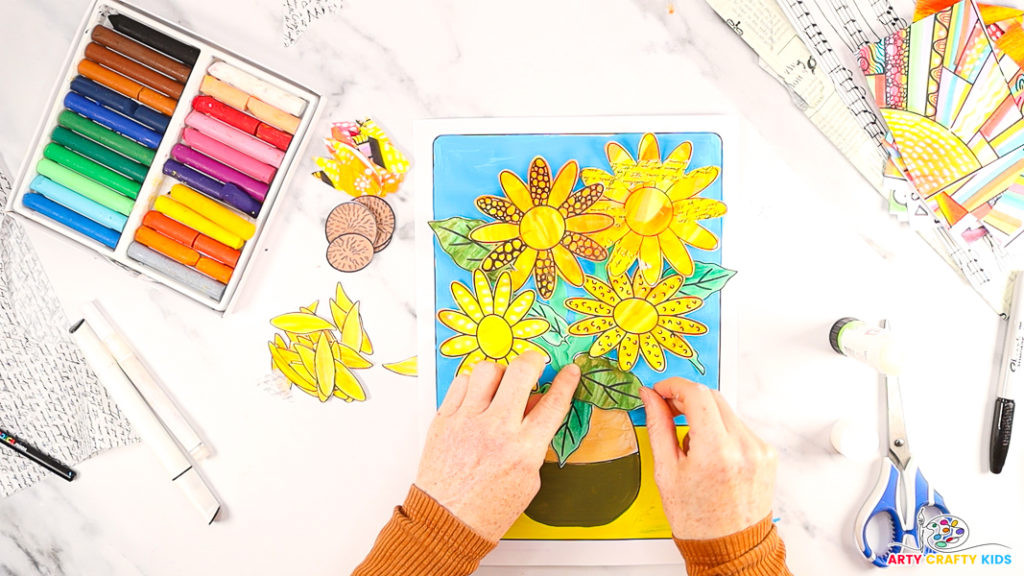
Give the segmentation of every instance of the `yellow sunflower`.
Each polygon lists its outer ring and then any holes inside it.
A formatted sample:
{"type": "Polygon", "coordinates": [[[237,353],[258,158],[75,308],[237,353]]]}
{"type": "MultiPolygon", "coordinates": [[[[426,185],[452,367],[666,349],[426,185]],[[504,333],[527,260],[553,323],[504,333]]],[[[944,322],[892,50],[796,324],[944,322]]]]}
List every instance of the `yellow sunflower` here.
{"type": "Polygon", "coordinates": [[[535,300],[535,291],[525,290],[512,299],[512,284],[509,272],[502,272],[497,279],[493,293],[489,282],[483,272],[476,269],[473,273],[474,293],[460,282],[452,282],[451,287],[452,294],[461,311],[444,309],[438,312],[438,320],[447,327],[459,333],[440,344],[440,353],[447,357],[464,357],[457,370],[456,375],[469,371],[478,361],[487,360],[507,365],[509,361],[528,350],[535,350],[550,359],[546,351],[529,340],[542,334],[549,329],[549,322],[540,318],[524,318],[531,309],[535,300]]]}
{"type": "Polygon", "coordinates": [[[469,234],[473,240],[484,243],[498,243],[482,261],[481,268],[485,272],[499,269],[510,264],[514,289],[521,287],[532,273],[540,296],[545,300],[550,298],[556,287],[558,274],[575,287],[582,285],[584,273],[576,256],[595,261],[605,260],[608,254],[606,248],[587,235],[612,227],[613,217],[588,211],[603,195],[604,184],[596,183],[573,192],[580,171],[576,160],[567,161],[552,181],[550,168],[544,157],[535,157],[530,165],[527,185],[512,171],[503,170],[498,178],[506,197],[482,196],[475,199],[479,211],[499,221],[478,227],[469,234]]]}
{"type": "Polygon", "coordinates": [[[605,198],[593,206],[594,211],[611,215],[615,221],[614,225],[593,237],[605,247],[615,246],[607,266],[609,276],[624,274],[637,259],[644,279],[651,286],[662,276],[663,258],[682,276],[691,276],[695,267],[686,245],[705,250],[714,250],[718,244],[718,237],[697,222],[706,219],[720,217],[726,213],[726,205],[718,200],[695,197],[718,178],[719,169],[713,165],[686,172],[692,153],[692,143],[681,142],[662,163],[657,137],[647,132],[641,139],[636,161],[623,146],[613,141],[606,144],[606,154],[612,170],[611,174],[595,167],[582,170],[582,180],[586,185],[603,184],[605,198]]]}
{"type": "Polygon", "coordinates": [[[685,318],[685,314],[702,307],[702,298],[691,296],[672,298],[683,283],[683,277],[677,274],[670,275],[653,286],[645,282],[638,270],[631,279],[627,274],[610,277],[610,284],[591,276],[586,277],[582,288],[594,298],[573,297],[565,300],[565,308],[590,316],[569,325],[569,333],[578,336],[598,335],[589,352],[591,356],[602,356],[617,347],[619,368],[628,371],[634,366],[640,353],[654,371],[665,371],[666,361],[663,348],[685,358],[692,358],[696,352],[682,336],[704,334],[709,329],[704,324],[685,318]]]}

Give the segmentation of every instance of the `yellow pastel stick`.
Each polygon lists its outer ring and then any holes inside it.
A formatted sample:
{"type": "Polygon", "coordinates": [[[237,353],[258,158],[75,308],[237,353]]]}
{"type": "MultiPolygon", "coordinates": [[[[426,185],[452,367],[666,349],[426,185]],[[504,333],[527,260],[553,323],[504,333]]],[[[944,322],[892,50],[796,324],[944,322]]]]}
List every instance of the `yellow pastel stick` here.
{"type": "Polygon", "coordinates": [[[238,250],[245,242],[242,238],[208,219],[186,206],[167,196],[158,196],[154,203],[154,210],[224,244],[238,250]]]}
{"type": "Polygon", "coordinates": [[[230,232],[245,240],[252,238],[255,233],[255,225],[222,204],[182,184],[176,184],[171,187],[170,197],[191,209],[230,232]]]}

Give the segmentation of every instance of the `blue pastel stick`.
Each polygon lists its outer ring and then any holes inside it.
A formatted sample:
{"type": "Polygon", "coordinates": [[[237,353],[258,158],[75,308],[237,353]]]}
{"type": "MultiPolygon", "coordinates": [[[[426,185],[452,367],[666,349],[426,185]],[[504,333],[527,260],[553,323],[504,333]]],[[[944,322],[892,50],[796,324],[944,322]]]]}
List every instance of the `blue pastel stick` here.
{"type": "Polygon", "coordinates": [[[132,117],[144,125],[152,129],[161,133],[166,132],[170,122],[170,117],[145,106],[139,105],[132,117]]]}
{"type": "Polygon", "coordinates": [[[260,202],[256,200],[239,187],[231,183],[222,183],[177,161],[168,159],[163,166],[163,173],[177,179],[186,185],[210,197],[227,204],[255,218],[259,213],[261,206],[260,202]]]}
{"type": "Polygon", "coordinates": [[[71,83],[71,90],[79,94],[97,102],[106,107],[127,116],[132,117],[139,105],[137,102],[82,76],[76,76],[71,83]]]}
{"type": "Polygon", "coordinates": [[[70,92],[65,96],[64,103],[66,108],[114,131],[138,142],[149,148],[154,149],[158,148],[162,135],[92,101],[74,92],[70,92]]]}
{"type": "Polygon", "coordinates": [[[48,199],[40,194],[34,192],[23,195],[22,202],[26,207],[78,232],[112,249],[116,247],[120,236],[119,232],[105,227],[67,208],[48,199]]]}
{"type": "Polygon", "coordinates": [[[52,201],[88,218],[105,227],[122,232],[126,223],[127,217],[73,191],[41,175],[37,175],[30,183],[30,188],[52,201]]]}
{"type": "Polygon", "coordinates": [[[215,300],[219,301],[223,296],[226,286],[190,267],[182,264],[133,240],[128,246],[127,255],[134,260],[158,271],[174,280],[183,284],[215,300]]]}

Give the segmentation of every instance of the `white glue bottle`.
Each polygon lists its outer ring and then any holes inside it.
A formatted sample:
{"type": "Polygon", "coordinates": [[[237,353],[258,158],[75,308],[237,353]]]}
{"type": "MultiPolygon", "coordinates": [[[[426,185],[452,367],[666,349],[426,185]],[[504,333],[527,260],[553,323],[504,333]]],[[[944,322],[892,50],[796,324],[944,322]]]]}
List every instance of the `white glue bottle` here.
{"type": "Polygon", "coordinates": [[[835,322],[830,331],[829,340],[832,347],[836,352],[862,361],[885,375],[899,375],[903,361],[903,350],[890,330],[868,324],[858,319],[846,317],[835,322]]]}

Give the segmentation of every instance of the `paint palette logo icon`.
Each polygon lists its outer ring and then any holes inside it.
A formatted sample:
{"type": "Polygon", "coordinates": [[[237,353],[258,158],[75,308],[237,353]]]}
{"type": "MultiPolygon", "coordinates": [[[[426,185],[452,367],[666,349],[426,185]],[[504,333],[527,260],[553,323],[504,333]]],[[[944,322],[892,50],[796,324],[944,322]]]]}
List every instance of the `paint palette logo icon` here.
{"type": "Polygon", "coordinates": [[[966,543],[969,533],[968,525],[958,517],[946,514],[934,517],[925,522],[923,528],[924,536],[922,544],[938,551],[950,551],[960,547],[966,543]]]}

